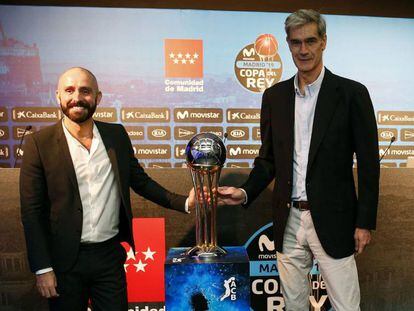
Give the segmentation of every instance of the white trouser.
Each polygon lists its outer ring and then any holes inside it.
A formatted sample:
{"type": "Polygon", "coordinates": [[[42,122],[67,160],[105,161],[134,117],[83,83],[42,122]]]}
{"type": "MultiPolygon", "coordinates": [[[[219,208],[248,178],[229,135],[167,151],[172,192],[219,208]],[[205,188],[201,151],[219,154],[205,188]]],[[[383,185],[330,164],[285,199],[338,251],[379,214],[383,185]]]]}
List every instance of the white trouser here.
{"type": "Polygon", "coordinates": [[[313,257],[319,262],[319,269],[326,286],[329,299],[333,308],[337,311],[355,311],[360,310],[360,293],[357,270],[354,255],[339,259],[335,259],[326,254],[321,245],[316,233],[312,219],[309,211],[301,211],[296,208],[291,208],[284,235],[283,253],[277,253],[277,261],[283,294],[286,306],[286,311],[309,311],[309,305],[310,287],[308,279],[308,275],[313,265],[313,257]]]}

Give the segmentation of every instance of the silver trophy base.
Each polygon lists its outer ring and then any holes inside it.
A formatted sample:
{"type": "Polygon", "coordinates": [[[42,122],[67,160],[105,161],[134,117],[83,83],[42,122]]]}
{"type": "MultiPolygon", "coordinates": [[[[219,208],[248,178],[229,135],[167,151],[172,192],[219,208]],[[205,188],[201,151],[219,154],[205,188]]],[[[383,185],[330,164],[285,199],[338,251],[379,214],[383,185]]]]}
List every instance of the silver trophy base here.
{"type": "Polygon", "coordinates": [[[227,251],[219,246],[208,246],[202,245],[204,246],[195,246],[186,251],[185,255],[192,257],[197,257],[201,259],[206,258],[210,258],[218,256],[223,256],[227,254],[227,251]]]}

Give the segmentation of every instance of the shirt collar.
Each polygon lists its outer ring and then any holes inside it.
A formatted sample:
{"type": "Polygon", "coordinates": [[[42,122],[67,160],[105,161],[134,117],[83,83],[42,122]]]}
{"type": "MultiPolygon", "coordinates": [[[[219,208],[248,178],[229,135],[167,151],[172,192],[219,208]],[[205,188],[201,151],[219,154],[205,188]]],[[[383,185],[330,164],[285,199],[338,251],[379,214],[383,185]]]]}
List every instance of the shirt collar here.
{"type": "MultiPolygon", "coordinates": [[[[64,123],[64,118],[62,118],[62,125],[65,136],[68,141],[70,140],[71,142],[76,144],[78,146],[83,146],[69,131],[66,127],[64,123]]],[[[93,124],[93,139],[98,139],[98,141],[100,140],[100,136],[99,131],[94,121],[93,124]]]]}
{"type": "Polygon", "coordinates": [[[321,72],[318,77],[314,82],[310,84],[305,86],[305,94],[301,94],[300,91],[298,78],[298,74],[295,75],[294,82],[295,93],[300,97],[313,96],[313,95],[318,93],[320,89],[324,76],[325,72],[325,68],[323,65],[321,72]]]}

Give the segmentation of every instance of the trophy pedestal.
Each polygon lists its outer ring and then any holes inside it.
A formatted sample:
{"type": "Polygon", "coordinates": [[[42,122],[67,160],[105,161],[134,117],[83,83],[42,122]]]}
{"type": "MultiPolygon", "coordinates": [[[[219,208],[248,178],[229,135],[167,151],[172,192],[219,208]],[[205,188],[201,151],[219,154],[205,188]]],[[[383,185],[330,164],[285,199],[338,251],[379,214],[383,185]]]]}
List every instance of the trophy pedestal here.
{"type": "Polygon", "coordinates": [[[226,310],[250,311],[250,290],[249,261],[247,253],[244,247],[225,247],[227,254],[223,256],[215,256],[203,258],[194,257],[190,257],[185,254],[188,248],[171,248],[168,253],[165,265],[165,303],[167,311],[195,310],[199,311],[206,310],[215,310],[219,311],[226,310]]]}

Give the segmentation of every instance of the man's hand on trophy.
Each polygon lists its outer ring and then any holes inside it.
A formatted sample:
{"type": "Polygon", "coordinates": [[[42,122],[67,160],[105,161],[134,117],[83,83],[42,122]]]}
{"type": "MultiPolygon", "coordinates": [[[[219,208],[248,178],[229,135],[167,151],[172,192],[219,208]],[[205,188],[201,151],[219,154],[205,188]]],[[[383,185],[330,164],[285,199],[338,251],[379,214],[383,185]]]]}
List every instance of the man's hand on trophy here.
{"type": "Polygon", "coordinates": [[[218,188],[218,205],[239,205],[245,203],[246,199],[246,193],[242,190],[239,188],[223,186],[218,188]]]}
{"type": "Polygon", "coordinates": [[[188,210],[189,212],[195,208],[196,200],[196,198],[194,188],[192,188],[189,193],[188,198],[188,202],[187,200],[188,206],[188,210]]]}
{"type": "Polygon", "coordinates": [[[198,188],[196,192],[193,187],[189,192],[188,201],[188,205],[189,211],[190,211],[195,208],[196,203],[196,199],[197,200],[199,204],[204,204],[204,200],[208,204],[210,204],[212,195],[215,196],[216,192],[216,188],[211,189],[211,193],[207,187],[203,187],[203,192],[202,194],[201,189],[198,188]]]}

